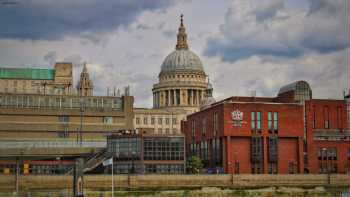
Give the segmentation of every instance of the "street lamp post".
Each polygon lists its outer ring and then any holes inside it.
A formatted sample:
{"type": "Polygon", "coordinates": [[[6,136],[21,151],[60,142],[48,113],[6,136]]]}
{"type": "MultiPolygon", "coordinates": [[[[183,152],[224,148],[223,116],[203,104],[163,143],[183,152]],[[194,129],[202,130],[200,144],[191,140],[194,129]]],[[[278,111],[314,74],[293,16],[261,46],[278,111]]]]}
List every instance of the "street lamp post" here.
{"type": "Polygon", "coordinates": [[[82,98],[80,98],[80,122],[79,137],[79,141],[81,146],[82,144],[83,136],[82,136],[83,120],[83,115],[85,108],[85,100],[82,98]]]}

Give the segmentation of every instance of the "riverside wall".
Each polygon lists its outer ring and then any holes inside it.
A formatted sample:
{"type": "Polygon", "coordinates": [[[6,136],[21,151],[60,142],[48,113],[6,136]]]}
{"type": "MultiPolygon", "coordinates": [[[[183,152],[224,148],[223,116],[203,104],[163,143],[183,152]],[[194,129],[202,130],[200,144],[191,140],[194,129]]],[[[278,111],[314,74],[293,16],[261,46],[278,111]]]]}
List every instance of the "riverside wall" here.
{"type": "MultiPolygon", "coordinates": [[[[273,194],[277,192],[281,193],[281,189],[286,192],[292,191],[292,196],[338,196],[329,191],[343,191],[350,192],[350,175],[339,174],[323,175],[230,175],[226,174],[224,175],[127,175],[120,175],[114,176],[115,189],[120,195],[133,196],[131,193],[138,193],[134,196],[143,196],[141,191],[147,191],[144,196],[169,196],[169,191],[173,192],[174,196],[193,196],[205,194],[210,197],[210,192],[215,196],[234,196],[238,192],[238,196],[242,196],[243,192],[247,197],[246,192],[250,191],[257,192],[263,195],[267,191],[273,194]],[[214,190],[209,188],[215,188],[214,190]],[[177,191],[178,195],[175,195],[177,191]],[[190,194],[194,192],[194,195],[190,194]]],[[[39,196],[40,191],[43,194],[54,191],[52,195],[45,195],[49,196],[70,196],[72,188],[72,176],[64,175],[49,175],[45,176],[39,175],[28,175],[24,176],[19,176],[18,183],[19,190],[23,193],[37,193],[37,195],[31,194],[31,196],[39,196]]],[[[86,196],[103,196],[108,195],[111,189],[111,175],[84,175],[84,187],[88,195],[86,196]]],[[[5,194],[13,194],[16,187],[16,180],[15,176],[9,175],[0,175],[0,196],[8,196],[5,194]]]]}

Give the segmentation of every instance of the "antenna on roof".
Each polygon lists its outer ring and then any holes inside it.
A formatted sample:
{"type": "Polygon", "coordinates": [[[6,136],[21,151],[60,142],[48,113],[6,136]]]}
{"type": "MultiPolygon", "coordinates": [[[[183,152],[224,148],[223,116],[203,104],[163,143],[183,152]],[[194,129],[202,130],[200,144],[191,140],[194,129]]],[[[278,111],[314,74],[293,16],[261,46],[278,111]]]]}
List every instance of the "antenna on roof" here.
{"type": "Polygon", "coordinates": [[[113,96],[116,96],[116,88],[117,87],[113,86],[113,96]]]}
{"type": "Polygon", "coordinates": [[[109,96],[109,87],[107,87],[107,96],[109,96]]]}

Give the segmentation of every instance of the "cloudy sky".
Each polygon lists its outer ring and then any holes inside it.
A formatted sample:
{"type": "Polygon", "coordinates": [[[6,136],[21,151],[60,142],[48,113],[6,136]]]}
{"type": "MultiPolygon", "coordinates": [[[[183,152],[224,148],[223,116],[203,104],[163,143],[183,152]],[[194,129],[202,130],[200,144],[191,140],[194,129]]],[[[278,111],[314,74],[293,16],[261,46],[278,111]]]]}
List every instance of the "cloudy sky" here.
{"type": "Polygon", "coordinates": [[[256,91],[257,96],[275,96],[281,86],[299,80],[307,80],[313,89],[313,98],[342,98],[342,90],[350,88],[350,11],[350,0],[344,0],[175,0],[123,0],[119,1],[101,0],[0,0],[0,67],[52,67],[55,61],[69,61],[74,63],[75,82],[82,68],[82,63],[87,61],[89,71],[94,83],[96,95],[105,95],[107,86],[121,88],[129,84],[135,98],[137,107],[150,107],[152,103],[152,85],[158,81],[157,77],[163,60],[175,47],[177,29],[179,25],[179,15],[183,13],[188,36],[190,49],[199,55],[214,87],[214,95],[218,100],[234,95],[250,95],[250,91],[256,91]]]}

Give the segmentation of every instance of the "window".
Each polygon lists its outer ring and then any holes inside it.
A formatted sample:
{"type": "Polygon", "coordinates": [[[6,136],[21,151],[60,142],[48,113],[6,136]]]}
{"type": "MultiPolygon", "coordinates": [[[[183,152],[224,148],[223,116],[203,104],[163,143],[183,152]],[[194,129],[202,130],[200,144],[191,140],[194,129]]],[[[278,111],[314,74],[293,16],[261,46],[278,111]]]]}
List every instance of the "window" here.
{"type": "Polygon", "coordinates": [[[251,112],[251,130],[254,132],[259,131],[257,132],[261,132],[261,112],[251,112]]]}
{"type": "Polygon", "coordinates": [[[103,123],[106,124],[113,124],[113,117],[107,116],[109,117],[103,117],[103,123]]]}
{"type": "Polygon", "coordinates": [[[339,105],[337,108],[337,127],[338,129],[342,129],[342,109],[339,105]]]}
{"type": "Polygon", "coordinates": [[[153,117],[151,117],[151,125],[154,125],[155,123],[155,118],[153,117]]]}
{"type": "Polygon", "coordinates": [[[148,124],[148,117],[144,117],[143,120],[143,124],[146,125],[148,124]]]}
{"type": "Polygon", "coordinates": [[[263,173],[263,147],[262,143],[263,143],[262,137],[254,136],[251,139],[251,165],[252,169],[251,170],[253,174],[258,174],[263,173]]]}
{"type": "Polygon", "coordinates": [[[160,116],[158,119],[158,124],[161,125],[162,125],[162,120],[163,120],[160,116]]]}
{"type": "Polygon", "coordinates": [[[268,163],[268,173],[271,174],[277,174],[277,163],[268,163]]]}
{"type": "Polygon", "coordinates": [[[177,124],[177,118],[172,118],[172,124],[177,124]]]}
{"type": "Polygon", "coordinates": [[[289,161],[288,168],[289,174],[293,174],[297,173],[297,163],[295,161],[291,161],[290,163],[289,161]]]}
{"type": "Polygon", "coordinates": [[[69,137],[69,133],[68,128],[64,128],[64,131],[58,131],[57,134],[59,138],[68,138],[69,137]]]}
{"type": "Polygon", "coordinates": [[[273,129],[273,128],[272,125],[273,127],[272,123],[273,119],[272,121],[272,112],[268,112],[268,129],[269,133],[271,133],[273,129]]]}
{"type": "Polygon", "coordinates": [[[216,112],[214,112],[213,124],[214,126],[214,136],[216,136],[218,132],[218,113],[216,112]]]}
{"type": "Polygon", "coordinates": [[[316,128],[316,107],[317,106],[313,105],[313,128],[316,128]]]}
{"type": "Polygon", "coordinates": [[[275,163],[277,162],[278,152],[278,138],[276,137],[269,137],[268,140],[268,155],[269,159],[268,157],[270,163],[275,163]]]}
{"type": "Polygon", "coordinates": [[[319,147],[317,151],[318,155],[319,169],[319,173],[336,173],[337,171],[337,161],[336,163],[337,157],[337,149],[334,147],[319,147]]]}
{"type": "Polygon", "coordinates": [[[166,128],[166,134],[169,134],[170,133],[170,129],[168,128],[166,128]]]}
{"type": "Polygon", "coordinates": [[[59,116],[59,122],[62,123],[68,123],[69,121],[69,116],[59,116]]]}
{"type": "Polygon", "coordinates": [[[192,138],[195,138],[195,122],[196,121],[192,120],[191,128],[192,134],[192,138]]]}
{"type": "Polygon", "coordinates": [[[151,137],[147,138],[144,138],[144,159],[147,160],[183,160],[184,158],[184,140],[185,139],[176,137],[169,139],[171,138],[161,137],[151,137]]]}
{"type": "Polygon", "coordinates": [[[325,129],[329,129],[330,128],[329,117],[329,110],[328,106],[325,106],[323,110],[324,122],[324,127],[325,129]]]}
{"type": "Polygon", "coordinates": [[[169,125],[170,123],[170,118],[166,118],[165,121],[166,121],[166,125],[169,125]]]}
{"type": "Polygon", "coordinates": [[[202,137],[205,137],[206,133],[206,118],[202,119],[202,137]]]}
{"type": "Polygon", "coordinates": [[[136,117],[136,124],[139,125],[140,123],[140,118],[138,117],[136,117]]]}
{"type": "Polygon", "coordinates": [[[235,174],[239,174],[240,172],[240,163],[237,161],[235,161],[234,166],[234,172],[235,174]]]}
{"type": "Polygon", "coordinates": [[[274,131],[277,132],[278,130],[278,112],[274,112],[274,119],[273,117],[274,121],[274,125],[273,123],[274,131]]]}

